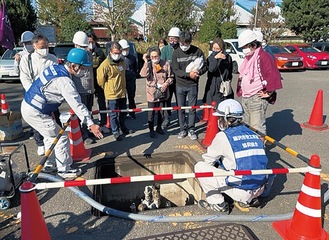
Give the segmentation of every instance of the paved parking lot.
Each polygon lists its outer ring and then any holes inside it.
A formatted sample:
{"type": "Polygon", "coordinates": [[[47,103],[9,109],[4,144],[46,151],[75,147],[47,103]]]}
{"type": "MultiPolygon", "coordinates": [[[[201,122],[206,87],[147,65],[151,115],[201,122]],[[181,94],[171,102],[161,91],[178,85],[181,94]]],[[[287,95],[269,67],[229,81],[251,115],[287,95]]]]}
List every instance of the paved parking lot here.
{"type": "MultiPolygon", "coordinates": [[[[321,180],[323,191],[328,189],[329,176],[328,149],[329,130],[319,132],[302,128],[300,124],[309,120],[316,95],[319,89],[323,90],[323,98],[324,109],[323,113],[324,121],[328,124],[327,116],[329,112],[329,70],[315,71],[289,72],[282,73],[284,88],[279,92],[276,104],[268,107],[267,121],[268,135],[306,157],[316,154],[320,155],[322,168],[321,180]]],[[[39,190],[38,195],[47,226],[53,239],[115,239],[131,239],[189,229],[218,225],[221,222],[214,222],[158,223],[126,220],[110,216],[97,218],[91,215],[89,205],[68,189],[39,190]]],[[[188,138],[182,139],[176,138],[179,131],[177,120],[173,123],[164,136],[153,139],[148,137],[147,117],[146,113],[137,113],[137,120],[127,120],[126,125],[137,132],[128,136],[121,142],[116,142],[111,134],[93,144],[93,158],[87,162],[78,164],[83,170],[85,179],[93,179],[95,172],[95,163],[106,155],[111,156],[139,156],[145,154],[152,157],[152,154],[180,151],[186,151],[197,161],[201,159],[201,155],[204,151],[197,142],[188,138]]],[[[273,229],[270,222],[239,222],[241,216],[293,213],[304,176],[300,174],[279,175],[275,181],[275,186],[269,198],[266,199],[266,205],[261,209],[253,209],[248,213],[243,213],[236,209],[232,211],[231,216],[236,216],[234,221],[245,225],[259,239],[279,239],[278,234],[273,229]]],[[[0,236],[4,239],[19,239],[20,233],[18,222],[11,217],[19,211],[18,194],[14,199],[12,208],[5,211],[0,211],[0,236]]],[[[277,147],[269,146],[266,150],[270,160],[269,168],[287,167],[301,167],[306,166],[304,162],[277,147]]],[[[159,216],[182,216],[214,214],[210,212],[205,212],[194,206],[187,206],[146,212],[147,214],[159,216]]],[[[12,110],[19,110],[19,106],[22,96],[22,88],[20,84],[8,83],[0,83],[0,93],[5,93],[12,110]]],[[[28,148],[28,155],[33,168],[41,159],[36,153],[36,145],[25,136],[16,141],[25,143],[28,148]]],[[[146,107],[145,92],[145,79],[138,79],[136,101],[141,108],[146,107]]],[[[324,229],[329,232],[329,211],[328,202],[324,207],[324,229]]],[[[204,137],[206,125],[200,121],[197,125],[197,133],[200,139],[204,137]]],[[[206,78],[201,77],[199,99],[201,99],[206,78]]],[[[85,194],[92,196],[91,188],[83,187],[81,189],[85,194]]],[[[237,75],[235,75],[234,83],[235,85],[237,75]]],[[[200,110],[197,115],[203,115],[200,110]]],[[[19,161],[24,160],[21,156],[19,161]]],[[[63,106],[63,110],[68,107],[63,106]]]]}

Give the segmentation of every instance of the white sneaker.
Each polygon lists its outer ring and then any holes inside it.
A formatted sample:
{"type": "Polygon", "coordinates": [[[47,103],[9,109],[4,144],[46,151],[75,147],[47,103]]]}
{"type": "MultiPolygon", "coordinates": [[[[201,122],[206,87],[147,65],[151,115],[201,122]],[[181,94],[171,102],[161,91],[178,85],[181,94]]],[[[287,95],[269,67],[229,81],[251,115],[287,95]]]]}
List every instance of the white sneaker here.
{"type": "Polygon", "coordinates": [[[110,129],[109,129],[105,126],[101,126],[101,131],[106,134],[110,133],[110,129]]]}
{"type": "Polygon", "coordinates": [[[45,147],[43,146],[38,146],[37,151],[37,155],[41,156],[45,155],[45,147]]]}
{"type": "Polygon", "coordinates": [[[72,169],[68,170],[65,172],[58,172],[57,174],[61,177],[65,179],[73,179],[81,175],[82,172],[80,168],[75,168],[77,169],[72,169]]]}

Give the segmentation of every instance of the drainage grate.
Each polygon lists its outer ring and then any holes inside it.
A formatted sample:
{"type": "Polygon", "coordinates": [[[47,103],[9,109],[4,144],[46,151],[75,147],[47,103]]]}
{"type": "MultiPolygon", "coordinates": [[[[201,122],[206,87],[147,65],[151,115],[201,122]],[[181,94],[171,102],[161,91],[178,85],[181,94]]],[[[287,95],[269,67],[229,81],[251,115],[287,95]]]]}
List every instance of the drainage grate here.
{"type": "Polygon", "coordinates": [[[251,234],[249,229],[246,226],[238,224],[222,224],[220,225],[186,230],[156,235],[140,238],[132,239],[135,240],[257,240],[253,233],[251,234]]]}

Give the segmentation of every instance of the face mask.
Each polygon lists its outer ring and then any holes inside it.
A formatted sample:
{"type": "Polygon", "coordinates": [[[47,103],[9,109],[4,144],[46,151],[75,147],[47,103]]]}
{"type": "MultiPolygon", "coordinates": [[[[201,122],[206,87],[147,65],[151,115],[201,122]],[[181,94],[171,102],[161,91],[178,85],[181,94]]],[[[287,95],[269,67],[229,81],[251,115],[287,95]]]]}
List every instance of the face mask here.
{"type": "Polygon", "coordinates": [[[33,50],[33,45],[31,44],[24,44],[24,48],[27,52],[31,53],[33,50]]]}
{"type": "Polygon", "coordinates": [[[121,55],[122,54],[111,54],[111,58],[115,61],[118,61],[120,59],[121,55]]]}
{"type": "Polygon", "coordinates": [[[84,76],[86,71],[81,69],[81,68],[76,72],[74,74],[75,76],[80,78],[84,76]]]}
{"type": "Polygon", "coordinates": [[[185,52],[188,50],[189,50],[190,46],[190,45],[185,46],[181,45],[180,46],[181,50],[185,52]]]}
{"type": "Polygon", "coordinates": [[[160,58],[158,58],[153,60],[152,61],[153,64],[158,64],[160,62],[160,58]]]}
{"type": "Polygon", "coordinates": [[[128,54],[128,51],[122,51],[122,55],[125,56],[129,55],[128,54]]]}
{"type": "Polygon", "coordinates": [[[35,49],[36,53],[37,53],[42,57],[46,57],[48,55],[49,51],[49,49],[47,48],[43,48],[45,49],[35,49]]]}
{"type": "Polygon", "coordinates": [[[245,48],[243,50],[242,48],[242,52],[246,55],[244,56],[247,56],[251,55],[251,49],[249,48],[245,48]]]}
{"type": "Polygon", "coordinates": [[[177,48],[178,47],[178,43],[172,43],[174,42],[170,43],[170,46],[173,48],[177,48]]]}
{"type": "Polygon", "coordinates": [[[261,46],[262,44],[262,47],[265,47],[267,45],[266,42],[262,42],[261,46]]]}
{"type": "Polygon", "coordinates": [[[88,47],[91,51],[92,50],[94,49],[95,45],[96,44],[90,43],[89,42],[88,47]]]}

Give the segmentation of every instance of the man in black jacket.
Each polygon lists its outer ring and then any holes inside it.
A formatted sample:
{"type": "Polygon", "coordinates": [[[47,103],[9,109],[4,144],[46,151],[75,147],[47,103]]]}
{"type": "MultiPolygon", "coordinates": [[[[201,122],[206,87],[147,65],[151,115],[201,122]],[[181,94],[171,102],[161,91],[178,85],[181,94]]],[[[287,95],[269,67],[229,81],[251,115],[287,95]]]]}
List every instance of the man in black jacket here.
{"type": "MultiPolygon", "coordinates": [[[[186,106],[188,100],[189,106],[196,106],[197,102],[199,76],[204,74],[207,70],[207,66],[205,62],[205,58],[203,53],[197,46],[191,45],[192,37],[190,33],[186,32],[181,32],[180,34],[179,41],[180,47],[174,50],[172,58],[172,68],[175,75],[176,81],[176,86],[177,102],[179,106],[186,106]]],[[[178,116],[180,128],[180,132],[177,138],[183,138],[188,135],[193,140],[197,139],[195,132],[196,109],[190,109],[189,114],[187,128],[185,122],[185,110],[178,110],[178,116]]]]}

